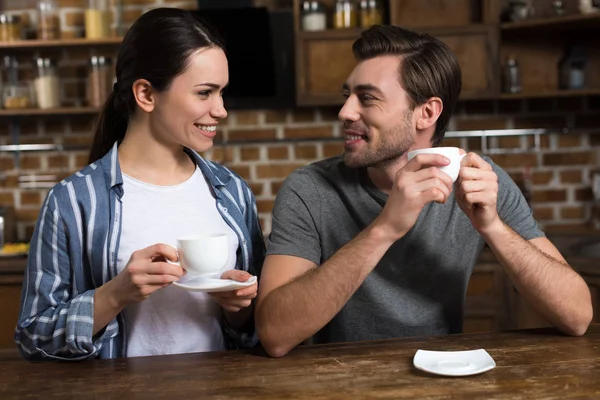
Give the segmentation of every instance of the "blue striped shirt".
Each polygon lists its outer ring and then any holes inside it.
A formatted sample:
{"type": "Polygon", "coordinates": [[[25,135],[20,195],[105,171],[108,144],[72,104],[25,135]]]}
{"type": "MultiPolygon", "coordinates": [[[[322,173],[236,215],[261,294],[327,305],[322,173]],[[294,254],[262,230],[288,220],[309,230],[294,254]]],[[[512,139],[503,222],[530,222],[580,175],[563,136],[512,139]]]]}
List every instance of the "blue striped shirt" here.
{"type": "MultiPolygon", "coordinates": [[[[101,159],[62,181],[49,192],[42,206],[32,239],[22,293],[20,314],[15,333],[15,341],[25,358],[33,360],[43,359],[78,360],[92,357],[107,358],[121,357],[126,354],[126,325],[121,313],[102,330],[92,337],[93,323],[94,295],[95,289],[117,276],[117,255],[121,235],[123,180],[118,160],[117,143],[112,149],[101,159]]],[[[246,183],[238,176],[223,166],[205,160],[196,153],[185,149],[199,167],[215,193],[219,213],[239,238],[236,267],[259,276],[265,249],[253,194],[246,183]]],[[[257,343],[256,332],[239,332],[228,326],[223,317],[223,329],[228,348],[249,347],[257,343]]]]}

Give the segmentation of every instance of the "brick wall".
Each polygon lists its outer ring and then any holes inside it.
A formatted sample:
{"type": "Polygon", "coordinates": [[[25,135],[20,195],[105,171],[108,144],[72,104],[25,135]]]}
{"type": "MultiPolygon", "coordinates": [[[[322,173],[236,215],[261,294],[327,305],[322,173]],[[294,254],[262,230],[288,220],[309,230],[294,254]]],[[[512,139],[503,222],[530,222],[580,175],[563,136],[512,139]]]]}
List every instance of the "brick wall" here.
{"type": "MultiPolygon", "coordinates": [[[[590,183],[591,171],[597,169],[600,155],[600,134],[594,134],[600,126],[600,95],[584,98],[539,99],[531,100],[473,101],[462,103],[451,123],[451,130],[470,130],[516,128],[547,128],[559,133],[563,127],[576,128],[567,134],[555,133],[540,136],[539,147],[535,149],[533,136],[489,138],[483,143],[481,138],[447,138],[445,145],[457,145],[471,151],[485,151],[520,183],[526,166],[532,169],[533,191],[532,206],[536,216],[545,229],[565,231],[583,229],[588,226],[592,202],[590,183]]],[[[270,214],[275,196],[283,180],[293,170],[314,161],[341,153],[342,145],[336,107],[282,110],[232,111],[220,130],[215,148],[205,154],[206,158],[222,162],[236,171],[249,182],[257,198],[259,212],[265,232],[270,232],[270,214]]],[[[72,146],[69,151],[25,152],[20,153],[0,152],[0,204],[15,206],[17,221],[17,236],[19,240],[29,240],[42,201],[51,185],[84,166],[95,116],[48,116],[18,120],[20,132],[18,138],[11,134],[8,118],[0,117],[0,144],[52,144],[72,146]]],[[[64,80],[63,101],[67,104],[77,104],[85,79],[85,61],[89,54],[87,50],[68,49],[60,53],[61,75],[70,77],[64,80]]],[[[83,0],[59,0],[62,10],[63,31],[76,37],[82,30],[83,0]]],[[[194,8],[196,1],[124,0],[124,20],[131,22],[144,11],[156,6],[164,5],[194,8]]],[[[26,1],[8,0],[3,5],[12,12],[30,11],[26,1]]],[[[260,0],[264,4],[279,5],[277,0],[260,0]]],[[[23,76],[30,74],[25,66],[23,76]]]]}

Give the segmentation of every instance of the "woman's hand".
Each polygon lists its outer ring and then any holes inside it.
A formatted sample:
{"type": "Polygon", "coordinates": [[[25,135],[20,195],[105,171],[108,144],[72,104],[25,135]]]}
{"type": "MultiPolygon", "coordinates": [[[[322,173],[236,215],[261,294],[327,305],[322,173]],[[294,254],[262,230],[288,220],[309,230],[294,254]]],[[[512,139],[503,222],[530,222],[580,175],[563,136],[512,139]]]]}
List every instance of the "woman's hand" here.
{"type": "MultiPolygon", "coordinates": [[[[230,291],[210,293],[223,308],[226,311],[236,313],[243,309],[248,307],[252,304],[252,300],[257,296],[257,291],[258,283],[253,284],[253,285],[240,289],[230,291]]],[[[229,279],[241,282],[245,282],[253,276],[249,273],[241,270],[228,270],[221,275],[221,279],[229,279]]]]}
{"type": "Polygon", "coordinates": [[[169,245],[163,244],[155,244],[133,253],[126,267],[111,281],[112,285],[111,292],[118,303],[124,306],[142,301],[158,290],[163,288],[177,280],[186,273],[180,266],[174,265],[163,260],[167,259],[173,261],[178,261],[178,255],[176,249],[169,245]]]}

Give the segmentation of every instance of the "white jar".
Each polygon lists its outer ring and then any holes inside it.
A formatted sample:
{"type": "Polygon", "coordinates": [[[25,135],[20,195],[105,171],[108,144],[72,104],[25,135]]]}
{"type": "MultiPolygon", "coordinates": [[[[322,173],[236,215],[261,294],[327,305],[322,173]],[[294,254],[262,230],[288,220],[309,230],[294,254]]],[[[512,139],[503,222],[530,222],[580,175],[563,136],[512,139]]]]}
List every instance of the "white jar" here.
{"type": "Polygon", "coordinates": [[[321,3],[320,1],[314,0],[305,0],[302,4],[302,29],[306,31],[316,31],[325,30],[327,27],[327,19],[325,7],[321,3]]]}

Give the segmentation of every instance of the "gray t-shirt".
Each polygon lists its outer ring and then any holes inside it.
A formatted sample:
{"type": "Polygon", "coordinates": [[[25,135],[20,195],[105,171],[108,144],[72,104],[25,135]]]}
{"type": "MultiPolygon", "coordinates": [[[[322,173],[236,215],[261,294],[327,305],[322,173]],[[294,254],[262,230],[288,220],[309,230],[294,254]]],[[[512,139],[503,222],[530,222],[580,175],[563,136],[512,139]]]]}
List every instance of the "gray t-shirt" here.
{"type": "MultiPolygon", "coordinates": [[[[431,203],[425,206],[412,229],[402,238],[393,244],[375,268],[338,314],[312,338],[314,343],[322,343],[455,333],[462,332],[463,309],[467,286],[475,263],[484,245],[484,241],[458,206],[453,193],[445,204],[431,203]]],[[[277,196],[273,213],[273,225],[266,254],[290,255],[300,257],[321,265],[371,223],[380,213],[388,197],[371,183],[364,168],[354,169],[346,167],[341,157],[335,157],[311,164],[296,171],[287,178],[277,196]]],[[[498,212],[503,221],[526,240],[545,236],[538,228],[531,211],[519,189],[506,173],[489,159],[485,158],[497,174],[499,183],[498,212]]]]}

